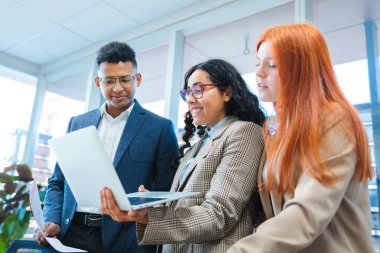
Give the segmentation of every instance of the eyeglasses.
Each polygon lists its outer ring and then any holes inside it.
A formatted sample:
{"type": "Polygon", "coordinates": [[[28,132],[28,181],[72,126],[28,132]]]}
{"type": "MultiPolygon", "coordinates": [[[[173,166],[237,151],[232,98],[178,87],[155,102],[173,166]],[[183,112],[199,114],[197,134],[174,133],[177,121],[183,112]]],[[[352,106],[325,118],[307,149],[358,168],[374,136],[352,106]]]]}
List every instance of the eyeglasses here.
{"type": "Polygon", "coordinates": [[[118,76],[120,77],[114,76],[108,76],[102,77],[99,79],[102,84],[107,88],[112,88],[116,85],[116,81],[119,80],[119,82],[122,86],[126,86],[128,85],[136,78],[137,74],[136,75],[129,76],[131,75],[123,76],[118,76]]]}
{"type": "Polygon", "coordinates": [[[180,91],[180,95],[182,99],[186,102],[188,100],[190,93],[191,92],[193,96],[197,99],[198,99],[202,98],[203,94],[203,90],[202,87],[204,87],[211,86],[216,87],[217,85],[213,83],[209,83],[211,84],[201,84],[193,85],[191,88],[183,89],[180,91]]]}

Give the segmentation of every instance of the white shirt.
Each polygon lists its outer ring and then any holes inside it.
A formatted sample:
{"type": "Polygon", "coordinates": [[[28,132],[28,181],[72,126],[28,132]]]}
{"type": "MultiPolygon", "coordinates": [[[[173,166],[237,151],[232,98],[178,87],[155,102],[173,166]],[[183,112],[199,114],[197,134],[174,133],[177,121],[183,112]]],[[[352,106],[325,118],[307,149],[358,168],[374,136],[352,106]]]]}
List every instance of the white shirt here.
{"type": "MultiPolygon", "coordinates": [[[[111,161],[113,161],[124,129],[128,119],[129,115],[134,107],[134,103],[125,111],[115,118],[108,114],[106,110],[106,105],[105,103],[100,107],[101,118],[97,129],[101,140],[105,148],[107,154],[111,161]]],[[[98,207],[94,207],[97,209],[77,205],[76,210],[77,212],[94,213],[99,213],[98,207]]]]}
{"type": "Polygon", "coordinates": [[[101,140],[104,145],[107,154],[109,158],[113,161],[115,156],[118,145],[122,134],[128,119],[128,117],[134,106],[134,102],[129,108],[118,116],[119,117],[114,118],[107,113],[105,104],[100,108],[101,114],[101,119],[98,128],[98,132],[101,140]]]}

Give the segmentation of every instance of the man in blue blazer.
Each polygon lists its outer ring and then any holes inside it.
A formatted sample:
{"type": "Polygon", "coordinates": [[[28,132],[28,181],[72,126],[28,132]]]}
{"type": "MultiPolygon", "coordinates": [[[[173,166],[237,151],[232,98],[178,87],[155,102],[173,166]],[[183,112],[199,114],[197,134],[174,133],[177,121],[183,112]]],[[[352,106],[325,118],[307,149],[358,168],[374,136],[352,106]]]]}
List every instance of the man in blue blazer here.
{"type": "MultiPolygon", "coordinates": [[[[139,186],[143,185],[148,189],[162,191],[169,190],[176,170],[176,160],[178,156],[178,146],[172,122],[143,109],[134,97],[135,93],[141,82],[141,74],[137,72],[137,65],[134,51],[126,43],[112,42],[104,46],[98,51],[97,62],[99,71],[95,81],[106,102],[102,107],[72,118],[69,123],[68,132],[92,125],[97,127],[100,137],[122,183],[126,193],[137,191],[139,186]]],[[[58,163],[49,182],[43,210],[46,223],[44,232],[45,236],[57,236],[65,245],[84,249],[90,252],[155,252],[155,247],[137,245],[135,224],[127,222],[115,222],[109,216],[93,213],[88,207],[78,206],[60,168],[58,163]]],[[[34,236],[39,244],[46,244],[46,240],[37,231],[34,236]]]]}

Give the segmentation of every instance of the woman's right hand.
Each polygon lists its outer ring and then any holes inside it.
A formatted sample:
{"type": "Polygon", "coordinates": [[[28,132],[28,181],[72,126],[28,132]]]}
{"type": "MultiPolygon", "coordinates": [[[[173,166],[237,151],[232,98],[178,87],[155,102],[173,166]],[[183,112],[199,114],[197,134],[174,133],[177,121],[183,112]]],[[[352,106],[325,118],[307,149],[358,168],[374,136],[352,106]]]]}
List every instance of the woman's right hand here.
{"type": "MultiPolygon", "coordinates": [[[[144,224],[148,224],[148,214],[147,209],[134,210],[130,211],[124,211],[119,208],[116,202],[113,194],[111,190],[107,188],[102,188],[100,192],[100,197],[101,201],[100,206],[101,213],[111,216],[112,219],[117,222],[133,221],[144,224]]],[[[144,186],[140,186],[138,191],[147,191],[144,186]]]]}

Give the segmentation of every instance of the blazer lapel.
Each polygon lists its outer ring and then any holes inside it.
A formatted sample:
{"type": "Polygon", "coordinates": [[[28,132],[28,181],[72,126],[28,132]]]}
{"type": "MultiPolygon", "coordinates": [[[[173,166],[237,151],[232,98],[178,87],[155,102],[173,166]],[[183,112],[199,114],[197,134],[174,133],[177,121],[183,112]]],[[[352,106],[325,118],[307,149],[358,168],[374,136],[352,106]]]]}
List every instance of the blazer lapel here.
{"type": "Polygon", "coordinates": [[[89,114],[84,116],[85,118],[80,121],[78,125],[76,125],[74,130],[87,127],[90,126],[94,126],[97,128],[100,122],[101,116],[101,114],[100,109],[97,109],[92,111],[89,114]]]}
{"type": "Polygon", "coordinates": [[[190,152],[189,157],[185,164],[183,164],[181,172],[177,180],[177,188],[176,186],[177,191],[182,191],[188,179],[198,164],[203,158],[207,156],[212,147],[212,142],[211,140],[207,140],[203,145],[196,156],[189,165],[189,166],[186,170],[184,175],[182,175],[183,171],[185,168],[189,160],[191,160],[194,155],[194,154],[198,148],[197,146],[201,145],[201,141],[198,141],[194,146],[190,152]],[[180,178],[184,178],[181,181],[180,183],[180,178]]]}
{"type": "Polygon", "coordinates": [[[128,119],[119,142],[118,148],[117,148],[113,164],[113,165],[116,169],[122,157],[126,151],[132,140],[140,128],[144,121],[144,110],[136,100],[135,99],[135,104],[133,109],[131,113],[128,117],[128,119]]]}
{"type": "Polygon", "coordinates": [[[258,182],[258,186],[260,187],[259,193],[265,215],[267,219],[268,219],[274,216],[274,215],[271,203],[270,194],[262,187],[263,181],[263,170],[266,165],[266,152],[264,151],[260,161],[260,163],[257,178],[258,182]]]}
{"type": "Polygon", "coordinates": [[[198,148],[196,147],[202,143],[199,141],[195,144],[193,148],[189,152],[189,158],[187,159],[185,164],[181,165],[182,170],[179,174],[178,178],[176,176],[177,184],[177,188],[176,186],[177,191],[182,191],[186,184],[188,179],[191,175],[194,170],[197,166],[208,154],[212,148],[213,146],[214,141],[220,138],[228,127],[234,122],[238,119],[235,117],[231,117],[222,124],[216,131],[213,136],[212,136],[208,139],[206,141],[201,148],[187,169],[183,177],[183,181],[182,179],[180,183],[179,181],[179,177],[181,177],[182,173],[182,172],[185,168],[185,167],[188,162],[194,155],[194,154],[198,148]]]}

